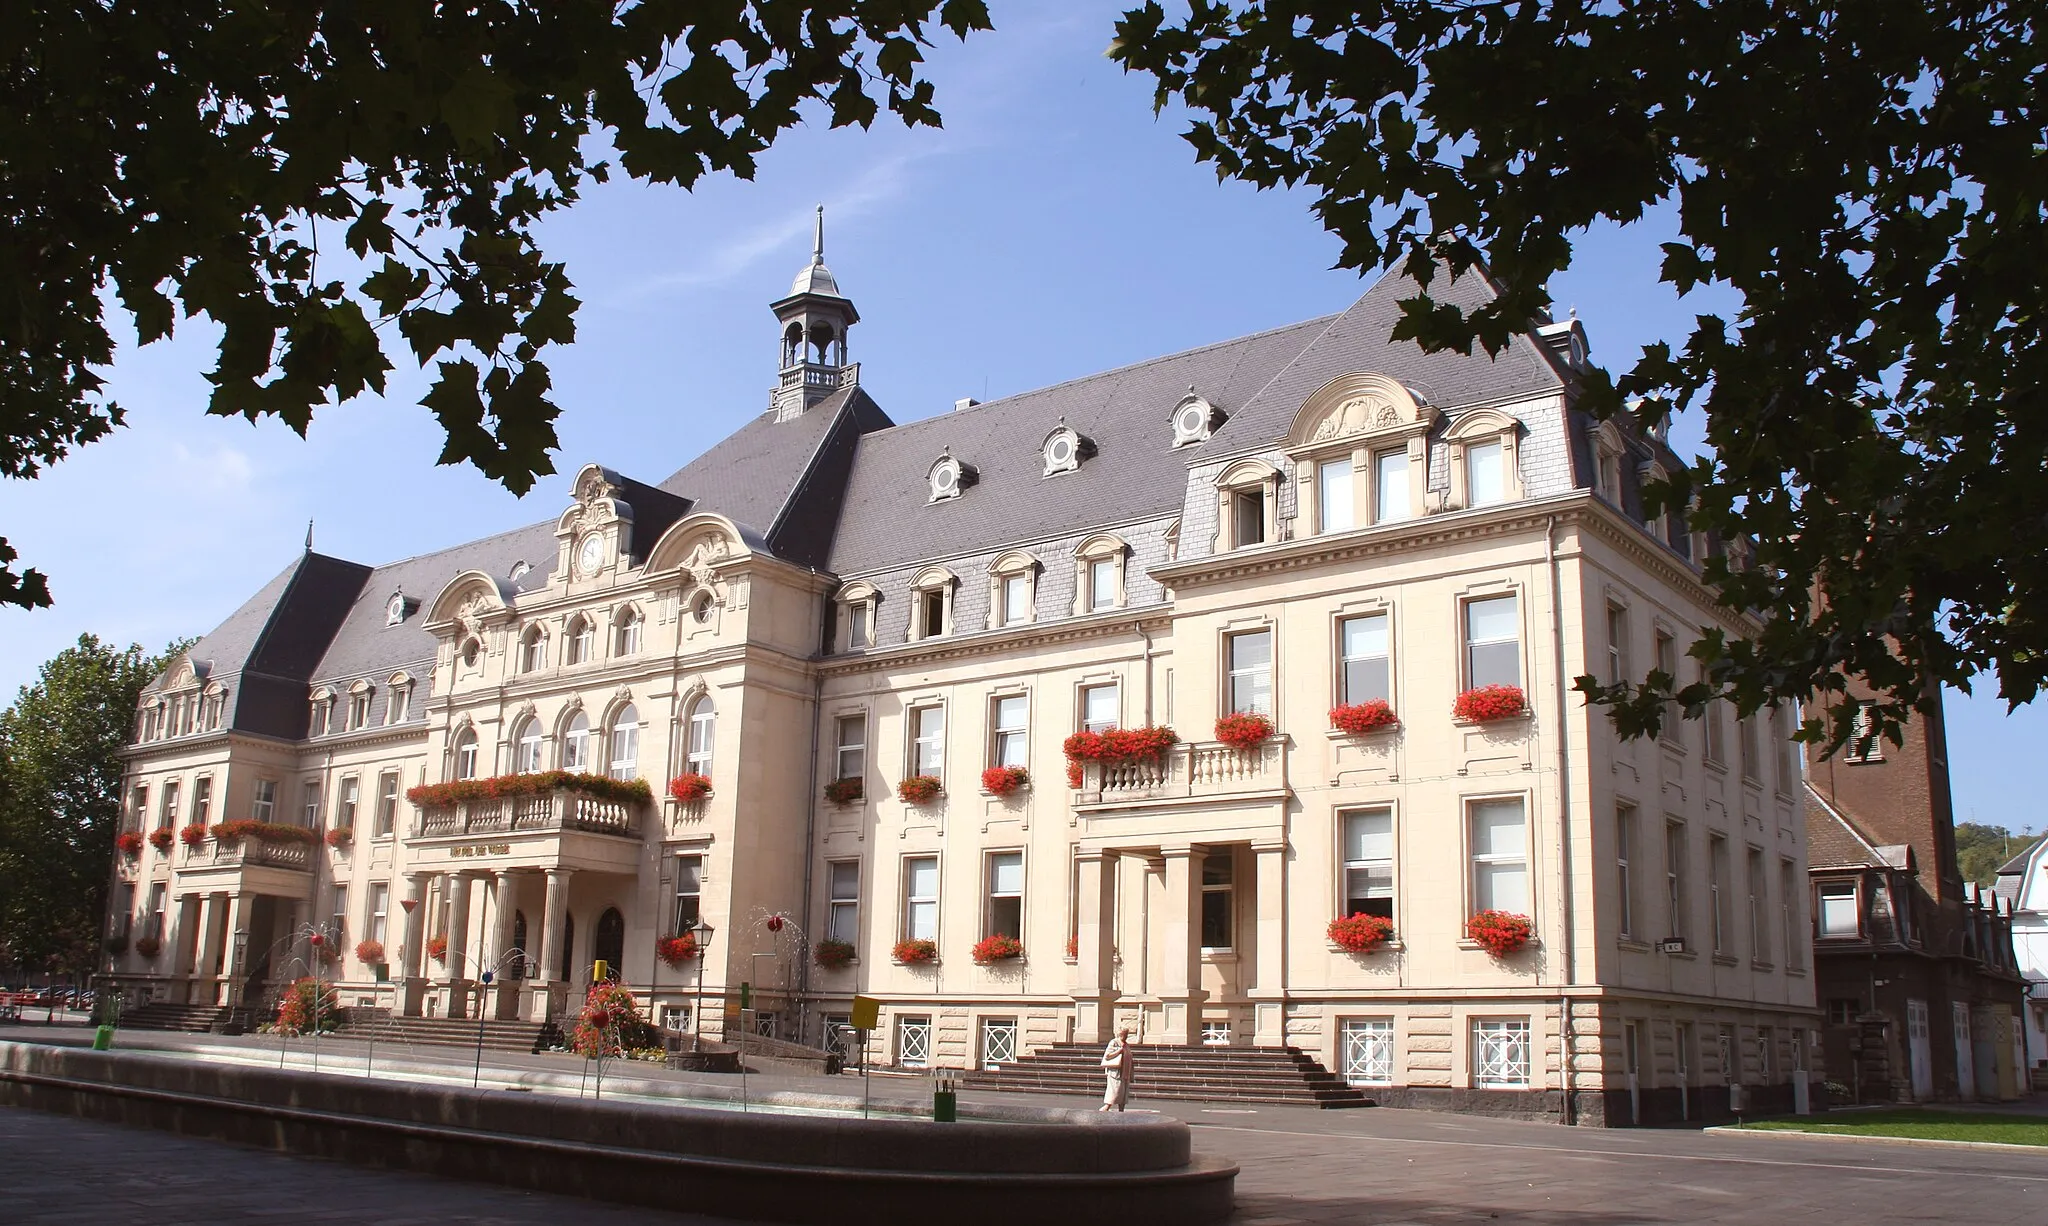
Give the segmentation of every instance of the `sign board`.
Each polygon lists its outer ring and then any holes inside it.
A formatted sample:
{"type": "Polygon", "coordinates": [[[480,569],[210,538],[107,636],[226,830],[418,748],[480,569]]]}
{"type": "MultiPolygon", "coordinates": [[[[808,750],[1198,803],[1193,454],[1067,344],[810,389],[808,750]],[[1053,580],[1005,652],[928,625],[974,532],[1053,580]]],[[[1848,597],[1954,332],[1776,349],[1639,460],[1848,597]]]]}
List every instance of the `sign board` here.
{"type": "Polygon", "coordinates": [[[878,1029],[880,1001],[876,998],[856,995],[853,999],[850,1012],[849,1025],[856,1030],[869,1031],[878,1029]]]}

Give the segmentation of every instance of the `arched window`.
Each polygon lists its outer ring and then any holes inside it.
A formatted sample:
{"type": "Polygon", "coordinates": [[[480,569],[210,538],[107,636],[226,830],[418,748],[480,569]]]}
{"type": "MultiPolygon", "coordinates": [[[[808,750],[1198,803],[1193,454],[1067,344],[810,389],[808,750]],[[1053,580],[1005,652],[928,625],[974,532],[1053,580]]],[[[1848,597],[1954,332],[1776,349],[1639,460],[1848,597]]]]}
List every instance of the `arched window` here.
{"type": "Polygon", "coordinates": [[[594,646],[594,628],[589,620],[580,616],[571,622],[568,633],[567,663],[574,664],[588,663],[592,658],[594,646]]]}
{"type": "Polygon", "coordinates": [[[526,950],[528,935],[527,921],[523,910],[515,910],[512,934],[512,948],[502,954],[503,973],[507,979],[526,979],[529,960],[526,950]]]}
{"type": "Polygon", "coordinates": [[[621,708],[614,718],[610,736],[611,759],[610,774],[614,779],[629,780],[637,777],[638,725],[639,719],[635,707],[629,703],[621,708]]]}
{"type": "Polygon", "coordinates": [[[520,671],[524,673],[539,672],[546,664],[547,653],[546,636],[541,627],[537,625],[528,628],[522,637],[520,652],[520,671]]]}
{"type": "Polygon", "coordinates": [[[564,732],[560,766],[565,771],[587,772],[590,766],[590,723],[585,714],[579,711],[571,718],[564,732]]]}
{"type": "Polygon", "coordinates": [[[478,766],[478,740],[474,730],[466,729],[460,734],[456,743],[454,758],[455,779],[471,779],[476,777],[478,766]]]}
{"type": "Polygon", "coordinates": [[[608,908],[601,914],[596,927],[592,955],[594,962],[600,961],[605,964],[605,977],[609,982],[621,979],[624,948],[625,924],[622,913],[616,908],[608,908]]]}
{"type": "Polygon", "coordinates": [[[685,763],[686,771],[710,776],[714,748],[715,708],[708,694],[697,698],[689,708],[685,763]]]}
{"type": "Polygon", "coordinates": [[[637,654],[641,647],[642,620],[636,610],[627,609],[620,616],[614,627],[614,656],[629,656],[637,654]]]}
{"type": "Polygon", "coordinates": [[[520,725],[514,739],[514,773],[534,773],[542,770],[542,756],[544,741],[540,721],[530,715],[520,725]]]}

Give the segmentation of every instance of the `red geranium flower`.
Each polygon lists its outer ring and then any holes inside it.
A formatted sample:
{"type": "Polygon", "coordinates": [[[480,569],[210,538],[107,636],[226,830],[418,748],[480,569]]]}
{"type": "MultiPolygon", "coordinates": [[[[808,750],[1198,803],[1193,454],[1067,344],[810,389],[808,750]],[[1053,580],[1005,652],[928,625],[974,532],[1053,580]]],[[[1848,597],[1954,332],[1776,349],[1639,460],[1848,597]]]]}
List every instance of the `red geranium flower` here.
{"type": "Polygon", "coordinates": [[[1454,705],[1454,715],[1459,719],[1474,722],[1486,722],[1523,715],[1527,707],[1523,690],[1519,686],[1505,685],[1490,685],[1466,691],[1458,695],[1454,705]]]}
{"type": "Polygon", "coordinates": [[[1357,704],[1343,704],[1332,708],[1329,713],[1332,728],[1345,734],[1358,735],[1393,726],[1398,722],[1389,702],[1381,698],[1357,704]]]}
{"type": "Polygon", "coordinates": [[[1255,713],[1232,713],[1219,718],[1215,724],[1215,735],[1217,740],[1238,749],[1247,749],[1261,744],[1272,736],[1274,729],[1272,722],[1266,715],[1255,713]]]}

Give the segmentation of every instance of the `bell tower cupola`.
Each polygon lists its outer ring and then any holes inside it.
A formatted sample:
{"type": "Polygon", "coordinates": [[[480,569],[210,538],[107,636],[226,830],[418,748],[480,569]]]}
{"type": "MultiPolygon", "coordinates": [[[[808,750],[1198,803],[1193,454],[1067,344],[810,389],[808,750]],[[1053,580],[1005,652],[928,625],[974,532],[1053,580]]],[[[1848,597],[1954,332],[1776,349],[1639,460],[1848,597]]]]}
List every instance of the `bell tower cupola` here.
{"type": "Polygon", "coordinates": [[[847,334],[860,318],[852,302],[843,295],[823,259],[823,205],[817,209],[812,260],[794,278],[789,295],[771,304],[780,326],[779,381],[770,398],[777,421],[793,419],[843,386],[858,384],[858,364],[849,361],[847,334]]]}

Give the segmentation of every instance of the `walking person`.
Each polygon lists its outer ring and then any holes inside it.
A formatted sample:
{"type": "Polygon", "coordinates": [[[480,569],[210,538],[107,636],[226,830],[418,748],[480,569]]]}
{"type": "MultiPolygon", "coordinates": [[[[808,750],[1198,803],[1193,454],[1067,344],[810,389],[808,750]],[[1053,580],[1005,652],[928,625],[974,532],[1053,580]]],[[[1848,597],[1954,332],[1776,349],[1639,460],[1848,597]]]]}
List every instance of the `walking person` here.
{"type": "Polygon", "coordinates": [[[1133,1067],[1134,1054],[1129,1039],[1131,1030],[1122,1027],[1106,1048],[1101,1061],[1106,1079],[1104,1099],[1099,1111],[1124,1111],[1128,1099],[1133,1067]]]}

